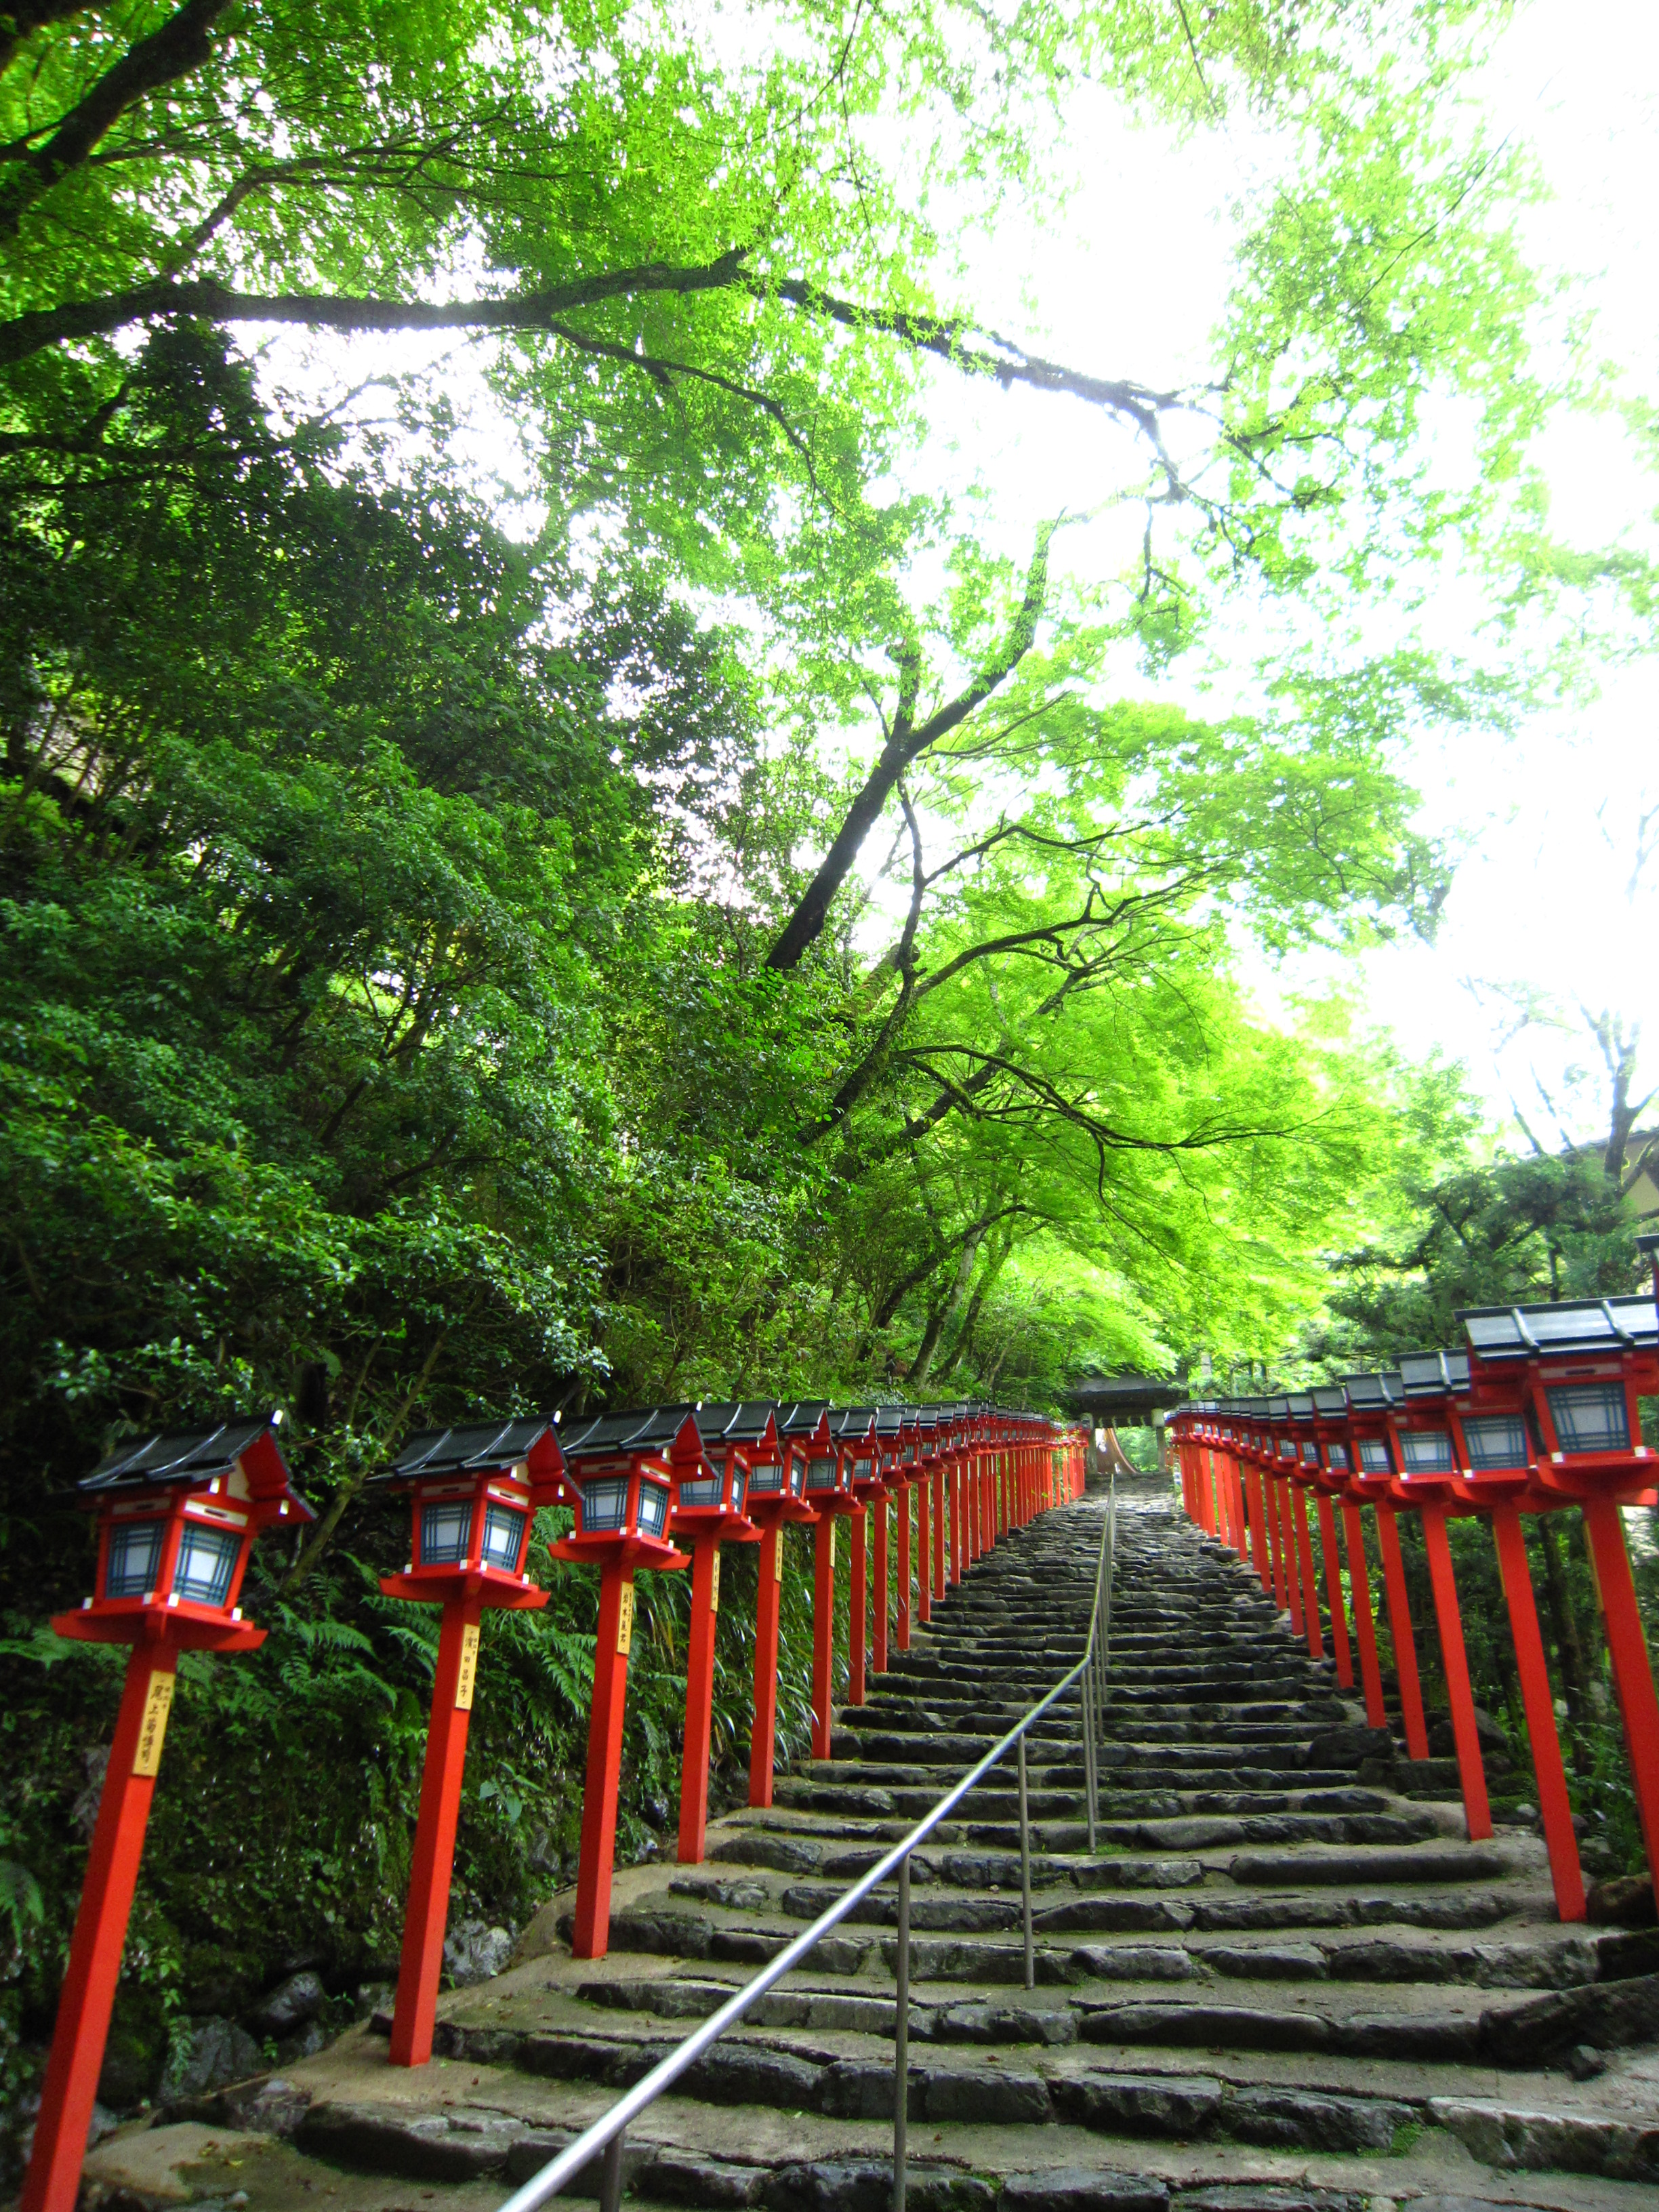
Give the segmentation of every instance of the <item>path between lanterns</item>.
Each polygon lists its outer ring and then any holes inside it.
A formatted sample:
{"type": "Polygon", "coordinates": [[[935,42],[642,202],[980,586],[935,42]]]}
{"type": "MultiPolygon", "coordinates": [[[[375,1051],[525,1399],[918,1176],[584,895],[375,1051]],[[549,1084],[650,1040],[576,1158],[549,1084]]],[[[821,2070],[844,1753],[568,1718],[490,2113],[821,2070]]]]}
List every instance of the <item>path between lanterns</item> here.
{"type": "MultiPolygon", "coordinates": [[[[1065,1708],[1030,1747],[1037,1987],[1024,1989],[1015,1775],[978,1789],[915,1860],[908,2105],[913,2212],[1374,2212],[1408,2204],[1438,2212],[1499,2202],[1580,2211],[1654,2204],[1659,2167],[1659,1938],[1557,1924],[1541,1844],[1517,1831],[1467,1844],[1449,1762],[1411,1766],[1277,1616],[1253,1577],[1150,1485],[1121,1491],[1099,1853],[1087,1854],[1078,1707],[1065,1708]],[[1600,2052],[1605,2071],[1576,2081],[1568,2060],[1583,2045],[1600,2052]]],[[[835,1729],[835,1757],[779,1782],[775,1807],[712,1823],[708,1863],[619,1874],[609,1957],[578,1963],[556,1933],[568,1896],[543,1910],[507,1973],[441,2001],[436,2060],[415,2072],[390,2067],[382,2019],[286,2074],[226,2092],[172,2124],[112,2139],[87,2161],[94,2191],[274,2212],[488,2212],[822,1907],[1080,1655],[1101,1526],[1093,1496],[1004,1540],[835,1729]]],[[[887,2212],[890,2181],[895,1897],[882,1891],[629,2131],[623,2174],[633,2203],[785,2212],[887,2212]]]]}

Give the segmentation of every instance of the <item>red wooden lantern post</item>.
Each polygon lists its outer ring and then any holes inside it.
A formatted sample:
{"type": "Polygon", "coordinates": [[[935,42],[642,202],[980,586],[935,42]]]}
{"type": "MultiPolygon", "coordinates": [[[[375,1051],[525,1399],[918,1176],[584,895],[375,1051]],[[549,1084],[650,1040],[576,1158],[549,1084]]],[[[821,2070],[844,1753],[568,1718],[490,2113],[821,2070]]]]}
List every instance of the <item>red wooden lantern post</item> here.
{"type": "Polygon", "coordinates": [[[1288,1513],[1291,1553],[1290,1570],[1291,1591],[1297,1601],[1293,1609],[1298,1631],[1304,1635],[1310,1656],[1317,1661],[1324,1656],[1316,1582],[1307,1512],[1306,1486],[1300,1454],[1301,1421],[1289,1396],[1272,1401],[1273,1434],[1276,1460],[1288,1513]]]}
{"type": "Polygon", "coordinates": [[[1275,1595],[1272,1548],[1267,1508],[1267,1486],[1258,1456],[1250,1447],[1249,1433],[1235,1405],[1231,1424],[1224,1430],[1224,1444],[1239,1466],[1248,1500],[1248,1511],[1253,1534],[1255,1563],[1264,1595],[1275,1595]]]}
{"type": "Polygon", "coordinates": [[[576,1958],[599,1958],[607,1951],[617,1805],[636,1570],[675,1571],[690,1564],[666,1539],[673,1473],[667,1454],[692,1409],[681,1407],[606,1415],[566,1431],[562,1441],[577,1516],[574,1533],[552,1547],[554,1557],[599,1568],[601,1580],[572,1952],[576,1958]]]}
{"type": "Polygon", "coordinates": [[[880,1489],[872,1496],[872,1616],[871,1672],[880,1674],[888,1669],[892,1596],[888,1508],[896,1503],[902,1511],[908,1509],[899,1472],[903,1457],[903,1409],[893,1406],[878,1408],[877,1419],[878,1456],[874,1465],[880,1489]]]}
{"type": "Polygon", "coordinates": [[[868,1516],[873,1495],[879,1490],[880,1448],[876,1430],[877,1408],[860,1406],[831,1413],[831,1430],[843,1457],[850,1502],[848,1510],[850,1543],[848,1704],[857,1706],[865,1703],[868,1650],[868,1516]]]}
{"type": "Polygon", "coordinates": [[[1467,1392],[1449,1402],[1448,1419],[1460,1468],[1459,1492],[1490,1517],[1510,1627],[1558,1911],[1562,1921],[1583,1920],[1587,1903],[1520,1515],[1522,1510],[1549,1510],[1553,1501],[1536,1492],[1537,1465],[1528,1423],[1525,1370],[1484,1369],[1479,1361],[1469,1358],[1467,1392]]]}
{"type": "MultiPolygon", "coordinates": [[[[1320,1459],[1319,1480],[1322,1492],[1340,1512],[1348,1568],[1354,1635],[1359,1654],[1360,1673],[1369,1726],[1376,1729],[1389,1725],[1382,1693],[1360,1510],[1362,1497],[1353,1480],[1354,1451],[1348,1428],[1349,1407],[1346,1391],[1338,1385],[1320,1387],[1312,1393],[1314,1410],[1313,1426],[1320,1459]]],[[[1328,1559],[1328,1571],[1334,1565],[1334,1559],[1328,1559]]]]}
{"type": "MultiPolygon", "coordinates": [[[[896,1544],[896,1600],[894,1635],[896,1650],[905,1652],[911,1645],[913,1559],[926,1559],[926,1517],[916,1479],[917,1431],[902,1423],[889,1475],[894,1485],[897,1514],[896,1544]],[[919,1545],[913,1546],[912,1521],[913,1504],[918,1513],[919,1545]]],[[[925,1574],[917,1578],[916,1615],[924,1621],[928,1616],[923,1604],[927,1596],[925,1574]]]]}
{"type": "Polygon", "coordinates": [[[375,1481],[411,1498],[410,1561],[402,1574],[380,1579],[383,1595],[443,1607],[390,2047],[392,2063],[413,2067],[430,2059],[470,1717],[474,1698],[482,1613],[486,1607],[538,1608],[548,1601],[522,1570],[533,1512],[562,1497],[562,1458],[550,1423],[533,1419],[507,1423],[495,1421],[419,1433],[375,1481]]]}
{"type": "Polygon", "coordinates": [[[812,1524],[817,1517],[802,1498],[809,1454],[830,1452],[827,1403],[800,1401],[778,1414],[775,1429],[779,1455],[774,1460],[760,1450],[753,1455],[749,1480],[747,1516],[762,1532],[758,1566],[754,1682],[754,1715],[750,1749],[749,1802],[751,1807],[767,1807],[772,1803],[775,1753],[779,1627],[784,1556],[782,1530],[791,1522],[812,1524]]]}
{"type": "MultiPolygon", "coordinates": [[[[1653,1300],[1629,1298],[1528,1308],[1473,1310],[1462,1315],[1469,1340],[1476,1395],[1493,1390],[1499,1375],[1524,1376],[1526,1405],[1538,1439],[1533,1492],[1540,1504],[1579,1505],[1594,1568],[1647,1860],[1659,1893],[1659,1705],[1630,1570],[1621,1506],[1655,1503],[1656,1455],[1642,1439],[1638,1397],[1659,1393],[1659,1336],[1653,1300]]],[[[1516,1577],[1525,1553],[1511,1536],[1509,1546],[1516,1577]]]]}
{"type": "Polygon", "coordinates": [[[1403,1389],[1397,1374],[1344,1377],[1349,1407],[1348,1429],[1354,1491],[1374,1505],[1383,1564],[1386,1595],[1408,1757],[1416,1761],[1427,1759],[1429,1752],[1411,1619],[1396,1522],[1393,1486],[1395,1469],[1389,1437],[1389,1408],[1403,1399],[1403,1389]]]}
{"type": "Polygon", "coordinates": [[[683,1419],[667,1453],[673,1480],[669,1536],[688,1547],[693,1565],[678,1852],[680,1864],[701,1863],[704,1855],[711,1748],[714,1662],[720,1596],[720,1547],[726,1541],[759,1541],[760,1531],[746,1513],[746,1499],[755,1456],[779,1457],[774,1406],[767,1401],[702,1406],[683,1419]]]}
{"type": "Polygon", "coordinates": [[[88,1856],[21,2200],[21,2212],[74,2212],[179,1655],[183,1650],[247,1651],[263,1643],[264,1632],[242,1623],[238,1600],[253,1540],[266,1525],[308,1522],[313,1516],[292,1488],[270,1419],[153,1438],[116,1452],[78,1486],[83,1502],[100,1516],[95,1590],[78,1611],[53,1618],[54,1632],[70,1640],[131,1645],[131,1650],[88,1856]]]}
{"type": "Polygon", "coordinates": [[[1448,1407],[1454,1389],[1468,1379],[1468,1358],[1439,1352],[1402,1358],[1400,1379],[1405,1397],[1389,1410],[1390,1434],[1400,1473],[1395,1494],[1419,1510],[1428,1561],[1468,1838],[1472,1841],[1490,1838],[1492,1829],[1446,1524],[1447,1511],[1462,1510],[1462,1501],[1448,1407]]]}
{"type": "Polygon", "coordinates": [[[1353,1666],[1343,1595],[1334,1504],[1346,1486],[1347,1454],[1342,1445],[1340,1467],[1334,1467],[1330,1460],[1329,1401],[1334,1399],[1338,1417],[1346,1417],[1346,1394],[1339,1390],[1292,1395],[1291,1404],[1298,1424],[1302,1472],[1310,1484],[1319,1523],[1338,1686],[1351,1690],[1354,1686],[1353,1666]]]}
{"type": "Polygon", "coordinates": [[[836,1521],[858,1510],[851,1489],[852,1460],[833,1432],[834,1415],[826,1416],[823,1443],[814,1443],[808,1451],[802,1499],[811,1509],[814,1523],[814,1572],[812,1692],[812,1756],[827,1759],[831,1756],[834,1631],[834,1581],[836,1521]]]}

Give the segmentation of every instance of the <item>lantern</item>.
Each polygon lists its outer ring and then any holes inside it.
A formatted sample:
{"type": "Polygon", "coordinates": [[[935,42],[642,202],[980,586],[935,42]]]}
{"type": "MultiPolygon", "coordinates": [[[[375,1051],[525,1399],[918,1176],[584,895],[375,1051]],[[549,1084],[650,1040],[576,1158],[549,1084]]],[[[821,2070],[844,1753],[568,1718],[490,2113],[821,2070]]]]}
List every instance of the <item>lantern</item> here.
{"type": "Polygon", "coordinates": [[[523,1566],[534,1511],[562,1497],[562,1461],[552,1422],[532,1418],[426,1431],[416,1436],[372,1485],[409,1498],[411,1513],[410,1560],[402,1574],[381,1578],[380,1589],[388,1596],[443,1607],[390,2048],[393,2064],[420,2066],[430,2058],[469,1724],[474,1694],[483,1609],[534,1609],[546,1604],[546,1593],[532,1583],[523,1566]]]}
{"type": "Polygon", "coordinates": [[[1387,1414],[1392,1455],[1398,1472],[1391,1494],[1419,1510],[1428,1562],[1468,1838],[1482,1840],[1492,1833],[1488,1799],[1474,1715],[1446,1522],[1447,1510],[1461,1510],[1464,1505],[1449,1404],[1454,1392],[1469,1387],[1469,1363],[1462,1354],[1436,1352],[1402,1358],[1399,1379],[1401,1395],[1389,1405],[1387,1414]]]}
{"type": "MultiPolygon", "coordinates": [[[[1288,1401],[1299,1455],[1296,1479],[1317,1519],[1338,1687],[1351,1690],[1354,1686],[1352,1659],[1345,1608],[1334,1498],[1343,1487],[1340,1480],[1334,1482],[1328,1456],[1331,1447],[1327,1422],[1320,1409],[1318,1392],[1291,1393],[1288,1401]]],[[[1346,1412],[1346,1394],[1334,1393],[1341,1411],[1346,1412]]],[[[1346,1473],[1346,1448],[1341,1449],[1346,1473]]]]}
{"type": "MultiPolygon", "coordinates": [[[[838,1454],[840,1493],[833,1511],[848,1517],[850,1537],[848,1703],[858,1706],[864,1702],[867,1609],[866,1504],[873,1487],[879,1488],[879,1448],[876,1430],[876,1408],[866,1406],[833,1410],[829,1421],[838,1454]]],[[[809,1502],[819,1503],[820,1517],[815,1559],[814,1610],[814,1756],[830,1757],[835,1530],[830,1506],[809,1494],[809,1502]]]]}
{"type": "MultiPolygon", "coordinates": [[[[806,1447],[822,1431],[821,1454],[830,1450],[826,1406],[801,1404],[785,1408],[769,1407],[767,1424],[757,1437],[744,1430],[742,1440],[749,1467],[746,1511],[750,1521],[760,1532],[754,1672],[754,1720],[751,1732],[749,1802],[753,1808],[772,1803],[775,1744],[779,1621],[784,1558],[782,1529],[789,1522],[813,1522],[817,1516],[803,1498],[807,1465],[806,1447]]],[[[721,1409],[704,1408],[703,1419],[714,1423],[721,1409]]]]}
{"type": "Polygon", "coordinates": [[[1429,1755],[1418,1667],[1395,1514],[1397,1462],[1389,1410],[1404,1402],[1404,1388],[1398,1372],[1343,1377],[1349,1404],[1348,1435],[1352,1492],[1374,1505],[1384,1571],[1384,1583],[1407,1753],[1413,1760],[1425,1759],[1429,1755]]]}
{"type": "MultiPolygon", "coordinates": [[[[1275,1401],[1275,1442],[1279,1468],[1286,1480],[1301,1601],[1302,1625],[1310,1657],[1317,1662],[1324,1656],[1316,1572],[1308,1508],[1319,1455],[1312,1434],[1312,1395],[1302,1392],[1275,1401]]],[[[1333,1639],[1336,1635],[1338,1616],[1333,1616],[1333,1639]]]]}
{"type": "MultiPolygon", "coordinates": [[[[1641,1433],[1638,1398],[1659,1393],[1659,1335],[1653,1299],[1628,1297],[1520,1308],[1471,1310],[1462,1313],[1472,1357],[1472,1416],[1478,1420],[1522,1413],[1534,1453],[1527,1497],[1543,1507],[1578,1505],[1593,1563],[1642,1832],[1656,1883],[1659,1885],[1659,1705],[1631,1572],[1620,1506],[1655,1502],[1656,1455],[1641,1433]]],[[[1517,1583],[1525,1556],[1518,1529],[1505,1520],[1502,1534],[1517,1583]]],[[[1481,1437],[1493,1455],[1513,1456],[1517,1439],[1492,1430],[1481,1437]]]]}
{"type": "Polygon", "coordinates": [[[132,1646],[94,1826],[22,2197],[27,2212],[74,2212],[148,1820],[181,1651],[249,1651],[263,1643],[264,1632],[243,1622],[238,1601],[253,1540],[266,1527],[299,1526],[314,1516],[293,1488],[274,1431],[280,1415],[169,1434],[122,1447],[78,1485],[78,1500],[99,1517],[95,1591],[76,1612],[53,1618],[54,1632],[70,1640],[132,1646]]]}
{"type": "Polygon", "coordinates": [[[783,1471],[773,1405],[769,1401],[704,1405],[682,1423],[668,1455],[673,1474],[672,1534],[690,1546],[693,1569],[678,1855],[681,1863],[700,1863],[704,1855],[712,1730],[713,1679],[722,1541],[760,1541],[762,1531],[745,1512],[756,1460],[783,1471]]]}
{"type": "MultiPolygon", "coordinates": [[[[568,1489],[573,1491],[576,1524],[573,1534],[551,1547],[555,1557],[599,1569],[600,1591],[572,1949],[578,1958],[602,1957],[606,1950],[628,1660],[631,1643],[635,1570],[677,1571],[690,1562],[668,1539],[669,1520],[678,1470],[671,1453],[682,1442],[682,1469],[687,1458],[682,1436],[693,1409],[678,1406],[617,1413],[573,1425],[561,1432],[568,1489]]],[[[693,1474],[701,1459],[700,1439],[694,1444],[693,1474]]]]}
{"type": "Polygon", "coordinates": [[[908,1521],[908,1498],[902,1478],[903,1443],[903,1409],[894,1405],[877,1409],[877,1452],[868,1498],[872,1518],[872,1671],[879,1674],[888,1670],[890,1592],[889,1523],[889,1505],[896,1503],[900,1517],[908,1521]]]}
{"type": "Polygon", "coordinates": [[[1361,1516],[1362,1495],[1354,1480],[1354,1449],[1349,1433],[1348,1393],[1339,1384],[1314,1389],[1312,1426],[1320,1463],[1316,1478],[1324,1498],[1340,1508],[1347,1561],[1354,1632],[1359,1651],[1360,1672],[1369,1725],[1376,1730],[1388,1728],[1388,1717],[1383,1698],[1361,1516]]]}

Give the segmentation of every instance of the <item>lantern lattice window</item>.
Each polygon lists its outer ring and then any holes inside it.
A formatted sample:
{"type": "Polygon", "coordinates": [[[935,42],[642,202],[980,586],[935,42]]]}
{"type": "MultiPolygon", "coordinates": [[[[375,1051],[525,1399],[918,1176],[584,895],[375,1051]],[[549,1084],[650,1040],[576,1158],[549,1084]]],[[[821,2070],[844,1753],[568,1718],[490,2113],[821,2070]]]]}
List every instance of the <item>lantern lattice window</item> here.
{"type": "Polygon", "coordinates": [[[483,1564],[510,1572],[517,1572],[527,1514],[524,1512],[491,1502],[487,1509],[483,1532],[483,1564]]]}
{"type": "Polygon", "coordinates": [[[471,1526],[471,1505],[470,1499],[454,1503],[432,1503],[423,1505],[421,1513],[421,1559],[423,1565],[459,1565],[465,1559],[471,1526]]]}
{"type": "Polygon", "coordinates": [[[226,1603],[241,1544],[240,1534],[200,1527],[186,1522],[182,1531],[173,1583],[176,1595],[188,1601],[217,1607],[226,1603]]]}
{"type": "Polygon", "coordinates": [[[1623,1389],[1616,1384],[1594,1384],[1551,1388],[1547,1392],[1552,1418],[1564,1453],[1577,1455],[1629,1449],[1629,1434],[1623,1389]]]}
{"type": "Polygon", "coordinates": [[[163,1523],[158,1519],[150,1519],[112,1526],[109,1535],[108,1564],[105,1589],[107,1597],[143,1597],[155,1589],[160,1565],[163,1523]]]}
{"type": "Polygon", "coordinates": [[[1526,1429],[1521,1417],[1508,1415],[1485,1415],[1465,1418],[1462,1425],[1472,1469],[1476,1472],[1524,1468],[1528,1462],[1526,1429]]]}

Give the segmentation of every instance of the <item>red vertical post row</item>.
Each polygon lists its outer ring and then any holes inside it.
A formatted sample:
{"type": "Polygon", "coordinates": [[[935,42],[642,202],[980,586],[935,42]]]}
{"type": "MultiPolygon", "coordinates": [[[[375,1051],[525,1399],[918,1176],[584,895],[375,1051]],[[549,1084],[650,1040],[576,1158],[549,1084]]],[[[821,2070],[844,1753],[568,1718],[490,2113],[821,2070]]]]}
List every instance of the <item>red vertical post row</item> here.
{"type": "Polygon", "coordinates": [[[688,1655],[687,1691],[678,1853],[679,1864],[701,1864],[704,1853],[711,1742],[714,1658],[719,1603],[720,1549],[719,1540],[704,1534],[692,1539],[692,1593],[688,1655]]]}
{"type": "Polygon", "coordinates": [[[1289,1483],[1302,1595],[1302,1606],[1307,1644],[1310,1656],[1317,1661],[1324,1655],[1319,1614],[1317,1589],[1306,1509],[1305,1497],[1302,1486],[1294,1481],[1289,1483]]]}
{"type": "Polygon", "coordinates": [[[1359,1505],[1345,1499],[1343,1515],[1356,1637],[1359,1647],[1361,1673],[1368,1723],[1372,1729],[1386,1728],[1387,1717],[1382,1687],[1359,1505]]]}
{"type": "Polygon", "coordinates": [[[1421,1520],[1428,1561],[1468,1838],[1472,1841],[1483,1840],[1493,1833],[1479,1739],[1443,1508],[1426,1503],[1421,1507],[1421,1520]]]}
{"type": "Polygon", "coordinates": [[[962,1577],[963,1563],[963,1491],[960,1461],[953,1460],[948,1463],[946,1476],[949,1495],[949,1580],[952,1586],[959,1585],[962,1577]]]}
{"type": "Polygon", "coordinates": [[[1263,1483],[1267,1490],[1267,1534],[1274,1557],[1274,1603],[1283,1613],[1290,1610],[1290,1531],[1281,1511],[1282,1502],[1275,1476],[1263,1474],[1263,1483]]]}
{"type": "Polygon", "coordinates": [[[1408,1756],[1414,1760],[1427,1759],[1429,1752],[1414,1643],[1397,1526],[1393,1507],[1377,1501],[1376,1510],[1384,1570],[1385,1587],[1408,1756]]]}
{"type": "Polygon", "coordinates": [[[867,1577],[866,1512],[861,1509],[850,1515],[850,1572],[848,1703],[857,1707],[865,1702],[866,1640],[867,1577]]]}
{"type": "Polygon", "coordinates": [[[1620,1506],[1609,1498],[1586,1500],[1582,1514],[1596,1577],[1615,1691],[1622,1717],[1630,1769],[1649,1868],[1659,1895],[1659,1705],[1634,1590],[1620,1506]]]}
{"type": "Polygon", "coordinates": [[[617,1803],[628,1668],[634,1613],[634,1567],[628,1562],[611,1559],[602,1565],[572,1954],[581,1960],[603,1956],[607,1948],[617,1803]]]}
{"type": "Polygon", "coordinates": [[[1491,1517],[1517,1663],[1517,1672],[1533,1756],[1540,1808],[1558,1913],[1564,1923],[1585,1918],[1586,1903],[1577,1842],[1565,1780],[1554,1711],[1519,1511],[1512,1504],[1498,1504],[1491,1517]]]}
{"type": "Polygon", "coordinates": [[[814,1528],[814,1636],[812,1675],[812,1757],[826,1760],[831,1754],[834,1617],[835,1516],[827,1512],[821,1515],[814,1528]]]}
{"type": "Polygon", "coordinates": [[[775,1524],[764,1530],[759,1550],[754,1683],[754,1711],[750,1768],[749,1803],[752,1808],[769,1807],[773,1801],[773,1778],[775,1752],[777,1667],[781,1595],[784,1559],[783,1528],[775,1524]]]}
{"type": "Polygon", "coordinates": [[[97,1814],[36,2125],[35,2145],[21,2197],[22,2212],[74,2212],[175,1676],[178,1651],[166,1642],[136,1644],[131,1652],[97,1814]]]}
{"type": "Polygon", "coordinates": [[[912,1548],[911,1520],[913,1486],[902,1481],[896,1492],[896,1576],[897,1583],[895,1639],[897,1650],[907,1651],[910,1646],[912,1548]]]}
{"type": "Polygon", "coordinates": [[[1263,1478],[1260,1468],[1251,1467],[1249,1478],[1255,1565],[1264,1595],[1273,1595],[1273,1575],[1263,1478]]]}
{"type": "Polygon", "coordinates": [[[921,1626],[927,1626],[931,1620],[932,1599],[931,1484],[925,1475],[914,1485],[917,1518],[916,1545],[917,1614],[921,1626]]]}
{"type": "Polygon", "coordinates": [[[446,1601],[443,1608],[390,2047],[391,2063],[410,2068],[426,2064],[430,2057],[447,1917],[462,1781],[480,1638],[482,1598],[460,1596],[446,1601]]]}
{"type": "Polygon", "coordinates": [[[946,1584],[945,1551],[945,1477],[942,1469],[934,1472],[932,1477],[933,1516],[933,1566],[934,1597],[941,1601],[945,1597],[946,1584]]]}
{"type": "Polygon", "coordinates": [[[890,1582],[889,1561],[888,1500],[884,1497],[874,1499],[871,1508],[873,1528],[873,1583],[872,1670],[877,1674],[884,1673],[888,1668],[890,1582]]]}
{"type": "Polygon", "coordinates": [[[1352,1662],[1345,1613],[1333,1501],[1328,1495],[1322,1492],[1316,1500],[1338,1686],[1352,1689],[1354,1685],[1352,1662]]]}
{"type": "Polygon", "coordinates": [[[1299,1635],[1304,1632],[1301,1587],[1300,1565],[1297,1549],[1297,1537],[1292,1507],[1293,1485],[1281,1478],[1275,1479],[1287,1605],[1293,1632],[1299,1635]]]}

